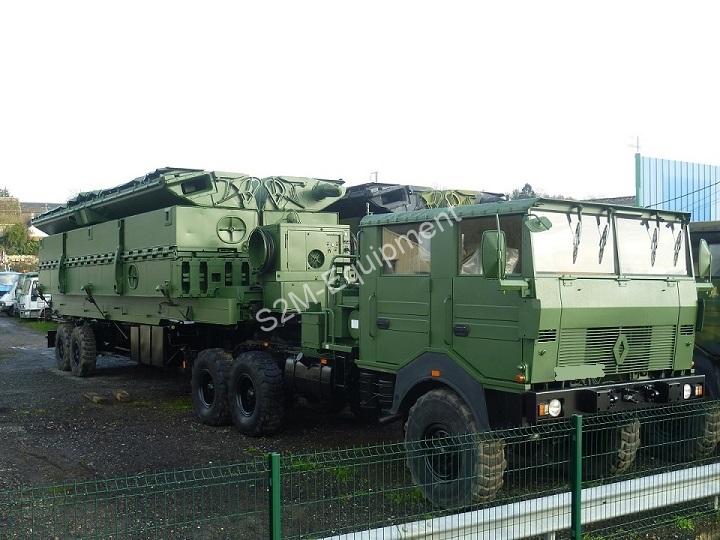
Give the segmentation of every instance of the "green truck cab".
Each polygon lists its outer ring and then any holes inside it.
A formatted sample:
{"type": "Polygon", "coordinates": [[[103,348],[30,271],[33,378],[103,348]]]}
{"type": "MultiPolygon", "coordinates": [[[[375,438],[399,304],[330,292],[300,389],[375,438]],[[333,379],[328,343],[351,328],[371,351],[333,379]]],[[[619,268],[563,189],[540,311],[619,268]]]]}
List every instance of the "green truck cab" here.
{"type": "Polygon", "coordinates": [[[698,301],[688,244],[687,215],[573,202],[535,199],[367,217],[361,223],[360,347],[357,363],[360,369],[387,374],[395,381],[393,394],[382,395],[387,383],[366,392],[377,397],[392,415],[407,409],[417,397],[417,380],[425,380],[425,387],[447,384],[477,406],[475,414],[486,418],[491,427],[537,422],[578,413],[627,410],[702,397],[704,380],[692,372],[694,333],[698,301]],[[479,397],[484,392],[486,407],[479,397]]]}

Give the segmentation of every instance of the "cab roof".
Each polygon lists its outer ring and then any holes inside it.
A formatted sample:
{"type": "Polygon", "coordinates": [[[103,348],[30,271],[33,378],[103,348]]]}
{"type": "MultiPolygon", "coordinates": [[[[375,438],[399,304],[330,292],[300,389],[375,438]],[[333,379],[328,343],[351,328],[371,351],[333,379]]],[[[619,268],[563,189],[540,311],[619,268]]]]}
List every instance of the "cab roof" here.
{"type": "Polygon", "coordinates": [[[558,211],[571,211],[575,212],[579,209],[592,214],[604,213],[608,211],[625,215],[649,218],[659,217],[664,220],[689,222],[691,214],[683,212],[677,212],[632,206],[616,205],[598,202],[568,200],[545,198],[530,198],[508,201],[492,202],[473,205],[436,208],[398,213],[376,214],[367,215],[361,219],[360,227],[366,227],[389,224],[408,223],[415,223],[456,217],[461,218],[479,217],[498,214],[513,214],[526,213],[533,208],[558,211]]]}

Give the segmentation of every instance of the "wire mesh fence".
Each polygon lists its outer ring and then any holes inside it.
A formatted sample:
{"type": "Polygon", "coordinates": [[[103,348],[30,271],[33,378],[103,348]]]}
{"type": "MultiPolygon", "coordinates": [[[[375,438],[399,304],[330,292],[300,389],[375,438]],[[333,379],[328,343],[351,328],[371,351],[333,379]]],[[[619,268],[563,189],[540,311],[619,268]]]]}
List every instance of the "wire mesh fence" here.
{"type": "Polygon", "coordinates": [[[0,495],[0,538],[98,538],[265,538],[268,530],[268,466],[265,460],[232,465],[207,467],[128,477],[4,491],[0,495]]]}
{"type": "Polygon", "coordinates": [[[618,538],[720,538],[720,452],[720,402],[698,402],[631,413],[578,417],[525,428],[323,452],[280,456],[276,454],[244,463],[0,492],[0,538],[348,538],[580,538],[587,540],[618,538]]]}

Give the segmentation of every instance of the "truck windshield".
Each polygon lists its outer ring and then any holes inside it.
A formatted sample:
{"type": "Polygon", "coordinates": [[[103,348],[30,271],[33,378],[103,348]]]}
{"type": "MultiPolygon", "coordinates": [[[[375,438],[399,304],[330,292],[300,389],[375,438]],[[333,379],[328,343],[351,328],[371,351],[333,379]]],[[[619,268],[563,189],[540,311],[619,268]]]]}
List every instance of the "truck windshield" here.
{"type": "Polygon", "coordinates": [[[6,290],[4,291],[10,290],[13,286],[18,280],[20,274],[0,274],[0,290],[6,290]]]}
{"type": "Polygon", "coordinates": [[[660,220],[643,218],[617,217],[619,252],[622,274],[678,275],[689,275],[686,226],[678,222],[671,222],[660,220]]]}
{"type": "Polygon", "coordinates": [[[549,230],[531,233],[535,271],[543,273],[581,274],[616,274],[615,252],[612,220],[606,215],[594,215],[586,214],[580,215],[576,212],[561,212],[535,211],[531,214],[548,218],[552,225],[549,230]]]}

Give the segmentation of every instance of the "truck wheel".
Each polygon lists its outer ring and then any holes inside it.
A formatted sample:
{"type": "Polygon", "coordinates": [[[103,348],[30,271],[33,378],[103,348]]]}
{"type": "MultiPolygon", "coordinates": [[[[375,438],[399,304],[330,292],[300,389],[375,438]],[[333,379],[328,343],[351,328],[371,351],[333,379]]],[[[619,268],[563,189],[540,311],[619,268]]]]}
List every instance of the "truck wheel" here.
{"type": "Polygon", "coordinates": [[[713,454],[720,440],[720,407],[716,404],[709,404],[706,410],[701,410],[690,412],[691,416],[684,415],[679,418],[667,418],[646,427],[647,433],[646,437],[654,448],[655,452],[660,458],[678,462],[694,461],[706,458],[713,454]]]}
{"type": "Polygon", "coordinates": [[[73,325],[65,323],[58,326],[55,341],[55,356],[57,369],[63,371],[71,371],[70,358],[71,354],[70,349],[70,345],[73,328],[73,325]]]}
{"type": "Polygon", "coordinates": [[[622,474],[631,469],[635,461],[641,442],[640,432],[641,426],[640,421],[636,420],[621,426],[602,429],[596,431],[588,430],[583,439],[583,476],[589,480],[601,478],[606,478],[622,474]]]}
{"type": "Polygon", "coordinates": [[[193,364],[191,382],[193,407],[195,414],[203,424],[214,426],[227,425],[230,420],[230,413],[228,399],[228,384],[229,374],[232,363],[232,356],[222,349],[217,348],[200,351],[193,364]]]}
{"type": "Polygon", "coordinates": [[[701,375],[705,375],[705,394],[708,399],[715,400],[720,399],[720,360],[713,360],[697,349],[693,357],[696,374],[701,375]]]}
{"type": "Polygon", "coordinates": [[[85,324],[80,326],[75,327],[72,333],[70,343],[70,366],[73,375],[80,377],[85,377],[91,374],[95,370],[97,354],[95,335],[90,325],[85,324]]]}
{"type": "Polygon", "coordinates": [[[248,351],[237,356],[231,369],[230,376],[229,399],[233,423],[242,434],[256,436],[274,434],[280,430],[284,414],[284,394],[282,373],[277,363],[270,354],[260,351],[248,351]]]}
{"type": "Polygon", "coordinates": [[[502,440],[477,440],[470,435],[479,431],[471,410],[458,395],[448,389],[435,389],[421,396],[410,410],[405,430],[407,461],[413,480],[432,504],[444,508],[464,507],[474,503],[492,500],[503,484],[503,475],[506,469],[505,446],[502,440]]]}

